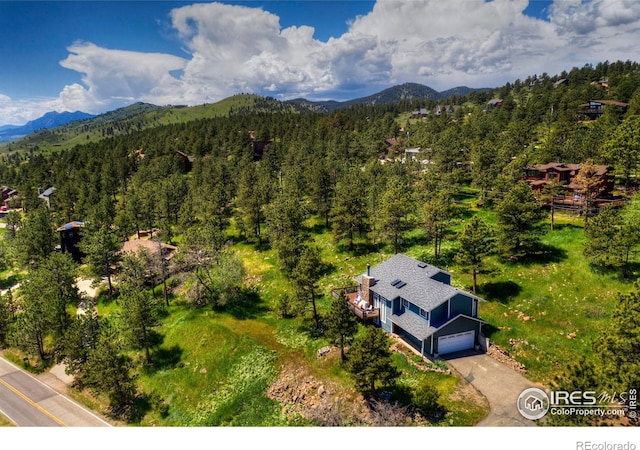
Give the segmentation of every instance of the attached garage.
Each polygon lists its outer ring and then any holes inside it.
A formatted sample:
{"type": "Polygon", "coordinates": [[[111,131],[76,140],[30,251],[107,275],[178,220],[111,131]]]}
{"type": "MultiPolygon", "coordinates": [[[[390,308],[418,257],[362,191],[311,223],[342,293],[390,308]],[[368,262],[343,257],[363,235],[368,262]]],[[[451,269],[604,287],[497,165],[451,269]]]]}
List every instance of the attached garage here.
{"type": "Polygon", "coordinates": [[[475,331],[469,331],[441,336],[438,339],[438,354],[445,354],[465,350],[474,348],[475,340],[475,331]]]}

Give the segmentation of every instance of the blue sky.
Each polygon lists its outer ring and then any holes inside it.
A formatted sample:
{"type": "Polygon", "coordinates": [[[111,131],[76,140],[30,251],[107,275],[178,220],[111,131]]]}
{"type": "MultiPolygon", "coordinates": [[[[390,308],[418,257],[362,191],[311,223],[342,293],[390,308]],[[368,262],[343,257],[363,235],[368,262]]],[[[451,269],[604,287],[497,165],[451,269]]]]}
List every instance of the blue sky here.
{"type": "Polygon", "coordinates": [[[98,114],[139,100],[157,104],[196,104],[213,102],[238,92],[252,92],[278,98],[347,99],[369,94],[401,82],[419,82],[440,90],[462,85],[473,87],[499,86],[509,81],[544,72],[552,74],[588,63],[621,59],[640,60],[635,44],[640,39],[640,3],[635,0],[568,0],[542,1],[516,0],[389,0],[261,1],[257,0],[208,2],[178,1],[16,1],[0,1],[0,124],[21,124],[51,110],[81,110],[98,114]]]}

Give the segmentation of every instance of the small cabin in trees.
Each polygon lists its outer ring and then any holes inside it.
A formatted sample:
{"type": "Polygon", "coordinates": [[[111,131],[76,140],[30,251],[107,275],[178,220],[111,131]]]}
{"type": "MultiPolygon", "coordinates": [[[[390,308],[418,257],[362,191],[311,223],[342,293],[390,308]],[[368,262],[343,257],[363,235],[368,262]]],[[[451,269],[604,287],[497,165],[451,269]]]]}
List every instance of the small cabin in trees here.
{"type": "Polygon", "coordinates": [[[70,253],[74,261],[79,263],[84,255],[80,250],[78,245],[81,239],[81,230],[84,226],[84,222],[78,221],[72,221],[57,228],[60,238],[60,251],[70,253]]]}
{"type": "Polygon", "coordinates": [[[474,295],[451,286],[451,274],[439,268],[401,254],[397,254],[387,260],[356,277],[357,287],[334,291],[334,296],[346,295],[351,310],[361,319],[372,322],[388,332],[399,336],[402,340],[422,354],[436,356],[475,348],[483,345],[481,327],[485,322],[478,318],[478,305],[482,300],[474,295]]]}
{"type": "Polygon", "coordinates": [[[188,155],[181,151],[176,151],[176,154],[178,158],[180,167],[182,171],[186,173],[187,172],[191,171],[193,166],[193,163],[195,160],[194,156],[188,155]]]}

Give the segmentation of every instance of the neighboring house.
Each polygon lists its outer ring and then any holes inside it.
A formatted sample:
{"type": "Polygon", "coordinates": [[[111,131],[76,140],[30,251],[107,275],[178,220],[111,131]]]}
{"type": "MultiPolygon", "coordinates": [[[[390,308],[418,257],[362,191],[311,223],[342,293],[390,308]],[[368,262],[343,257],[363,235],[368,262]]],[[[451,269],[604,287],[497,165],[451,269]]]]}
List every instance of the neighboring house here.
{"type": "Polygon", "coordinates": [[[461,107],[457,105],[440,105],[440,104],[435,107],[434,112],[435,116],[440,116],[443,114],[451,115],[455,113],[455,111],[459,109],[461,107]]]}
{"type": "Polygon", "coordinates": [[[84,255],[80,250],[78,245],[81,239],[81,230],[84,226],[84,222],[80,221],[73,221],[59,227],[56,231],[60,234],[60,248],[62,252],[70,253],[74,261],[81,262],[81,260],[84,255]]]}
{"type": "Polygon", "coordinates": [[[18,195],[18,191],[6,186],[1,186],[1,199],[2,205],[0,208],[3,211],[7,211],[10,207],[11,200],[18,195]]]}
{"type": "Polygon", "coordinates": [[[578,111],[579,120],[595,120],[602,116],[606,108],[612,108],[619,113],[624,113],[628,108],[629,104],[613,100],[591,100],[587,103],[581,104],[578,111]]]}
{"type": "Polygon", "coordinates": [[[161,249],[164,260],[170,260],[177,249],[175,246],[148,239],[135,239],[124,242],[121,252],[123,253],[138,252],[142,248],[146,248],[151,256],[157,255],[161,249]]]}
{"type": "Polygon", "coordinates": [[[38,194],[39,192],[38,198],[42,199],[46,204],[49,209],[51,207],[51,203],[50,199],[56,189],[55,187],[50,187],[47,189],[38,188],[38,194]]]}
{"type": "Polygon", "coordinates": [[[429,111],[425,108],[421,108],[418,110],[416,110],[411,113],[410,118],[413,119],[417,119],[426,117],[429,115],[429,111]]]}
{"type": "Polygon", "coordinates": [[[569,80],[565,78],[562,78],[553,83],[553,88],[555,89],[559,88],[561,86],[565,86],[569,85],[569,80]]]}
{"type": "Polygon", "coordinates": [[[405,149],[404,153],[405,155],[404,157],[405,161],[410,159],[415,160],[417,160],[421,149],[419,147],[417,148],[409,148],[405,149]]]}
{"type": "Polygon", "coordinates": [[[181,151],[176,151],[176,155],[178,156],[180,166],[183,172],[188,172],[192,170],[194,160],[196,159],[192,156],[188,155],[181,151]]]}
{"type": "MultiPolygon", "coordinates": [[[[451,275],[447,272],[428,264],[401,254],[397,254],[379,265],[367,269],[367,272],[357,277],[358,287],[345,290],[351,309],[357,316],[364,320],[371,320],[389,333],[397,335],[423,355],[435,356],[475,348],[481,341],[481,327],[485,322],[478,318],[478,305],[481,299],[450,285],[451,275]]],[[[334,296],[339,296],[338,292],[334,292],[334,296]]]]}
{"type": "MultiPolygon", "coordinates": [[[[525,166],[525,179],[531,186],[536,196],[542,198],[544,190],[544,186],[554,180],[562,184],[564,193],[553,197],[553,204],[578,206],[583,204],[582,194],[580,192],[580,186],[574,183],[573,180],[581,168],[581,164],[574,164],[557,162],[553,163],[525,166]]],[[[614,180],[610,172],[611,168],[605,165],[596,165],[596,171],[593,176],[600,179],[599,188],[600,193],[596,201],[596,205],[615,202],[620,199],[613,196],[614,180]]],[[[543,199],[548,203],[548,199],[543,199]]]]}

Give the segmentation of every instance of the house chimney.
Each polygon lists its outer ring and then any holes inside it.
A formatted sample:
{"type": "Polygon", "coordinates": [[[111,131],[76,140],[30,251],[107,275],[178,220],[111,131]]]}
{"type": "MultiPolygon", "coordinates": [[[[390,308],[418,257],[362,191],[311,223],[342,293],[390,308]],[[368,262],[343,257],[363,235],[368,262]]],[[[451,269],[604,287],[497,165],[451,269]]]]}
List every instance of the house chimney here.
{"type": "Polygon", "coordinates": [[[363,275],[362,279],[361,290],[361,298],[365,301],[371,303],[371,295],[370,291],[371,281],[371,277],[367,275],[363,275]]]}

